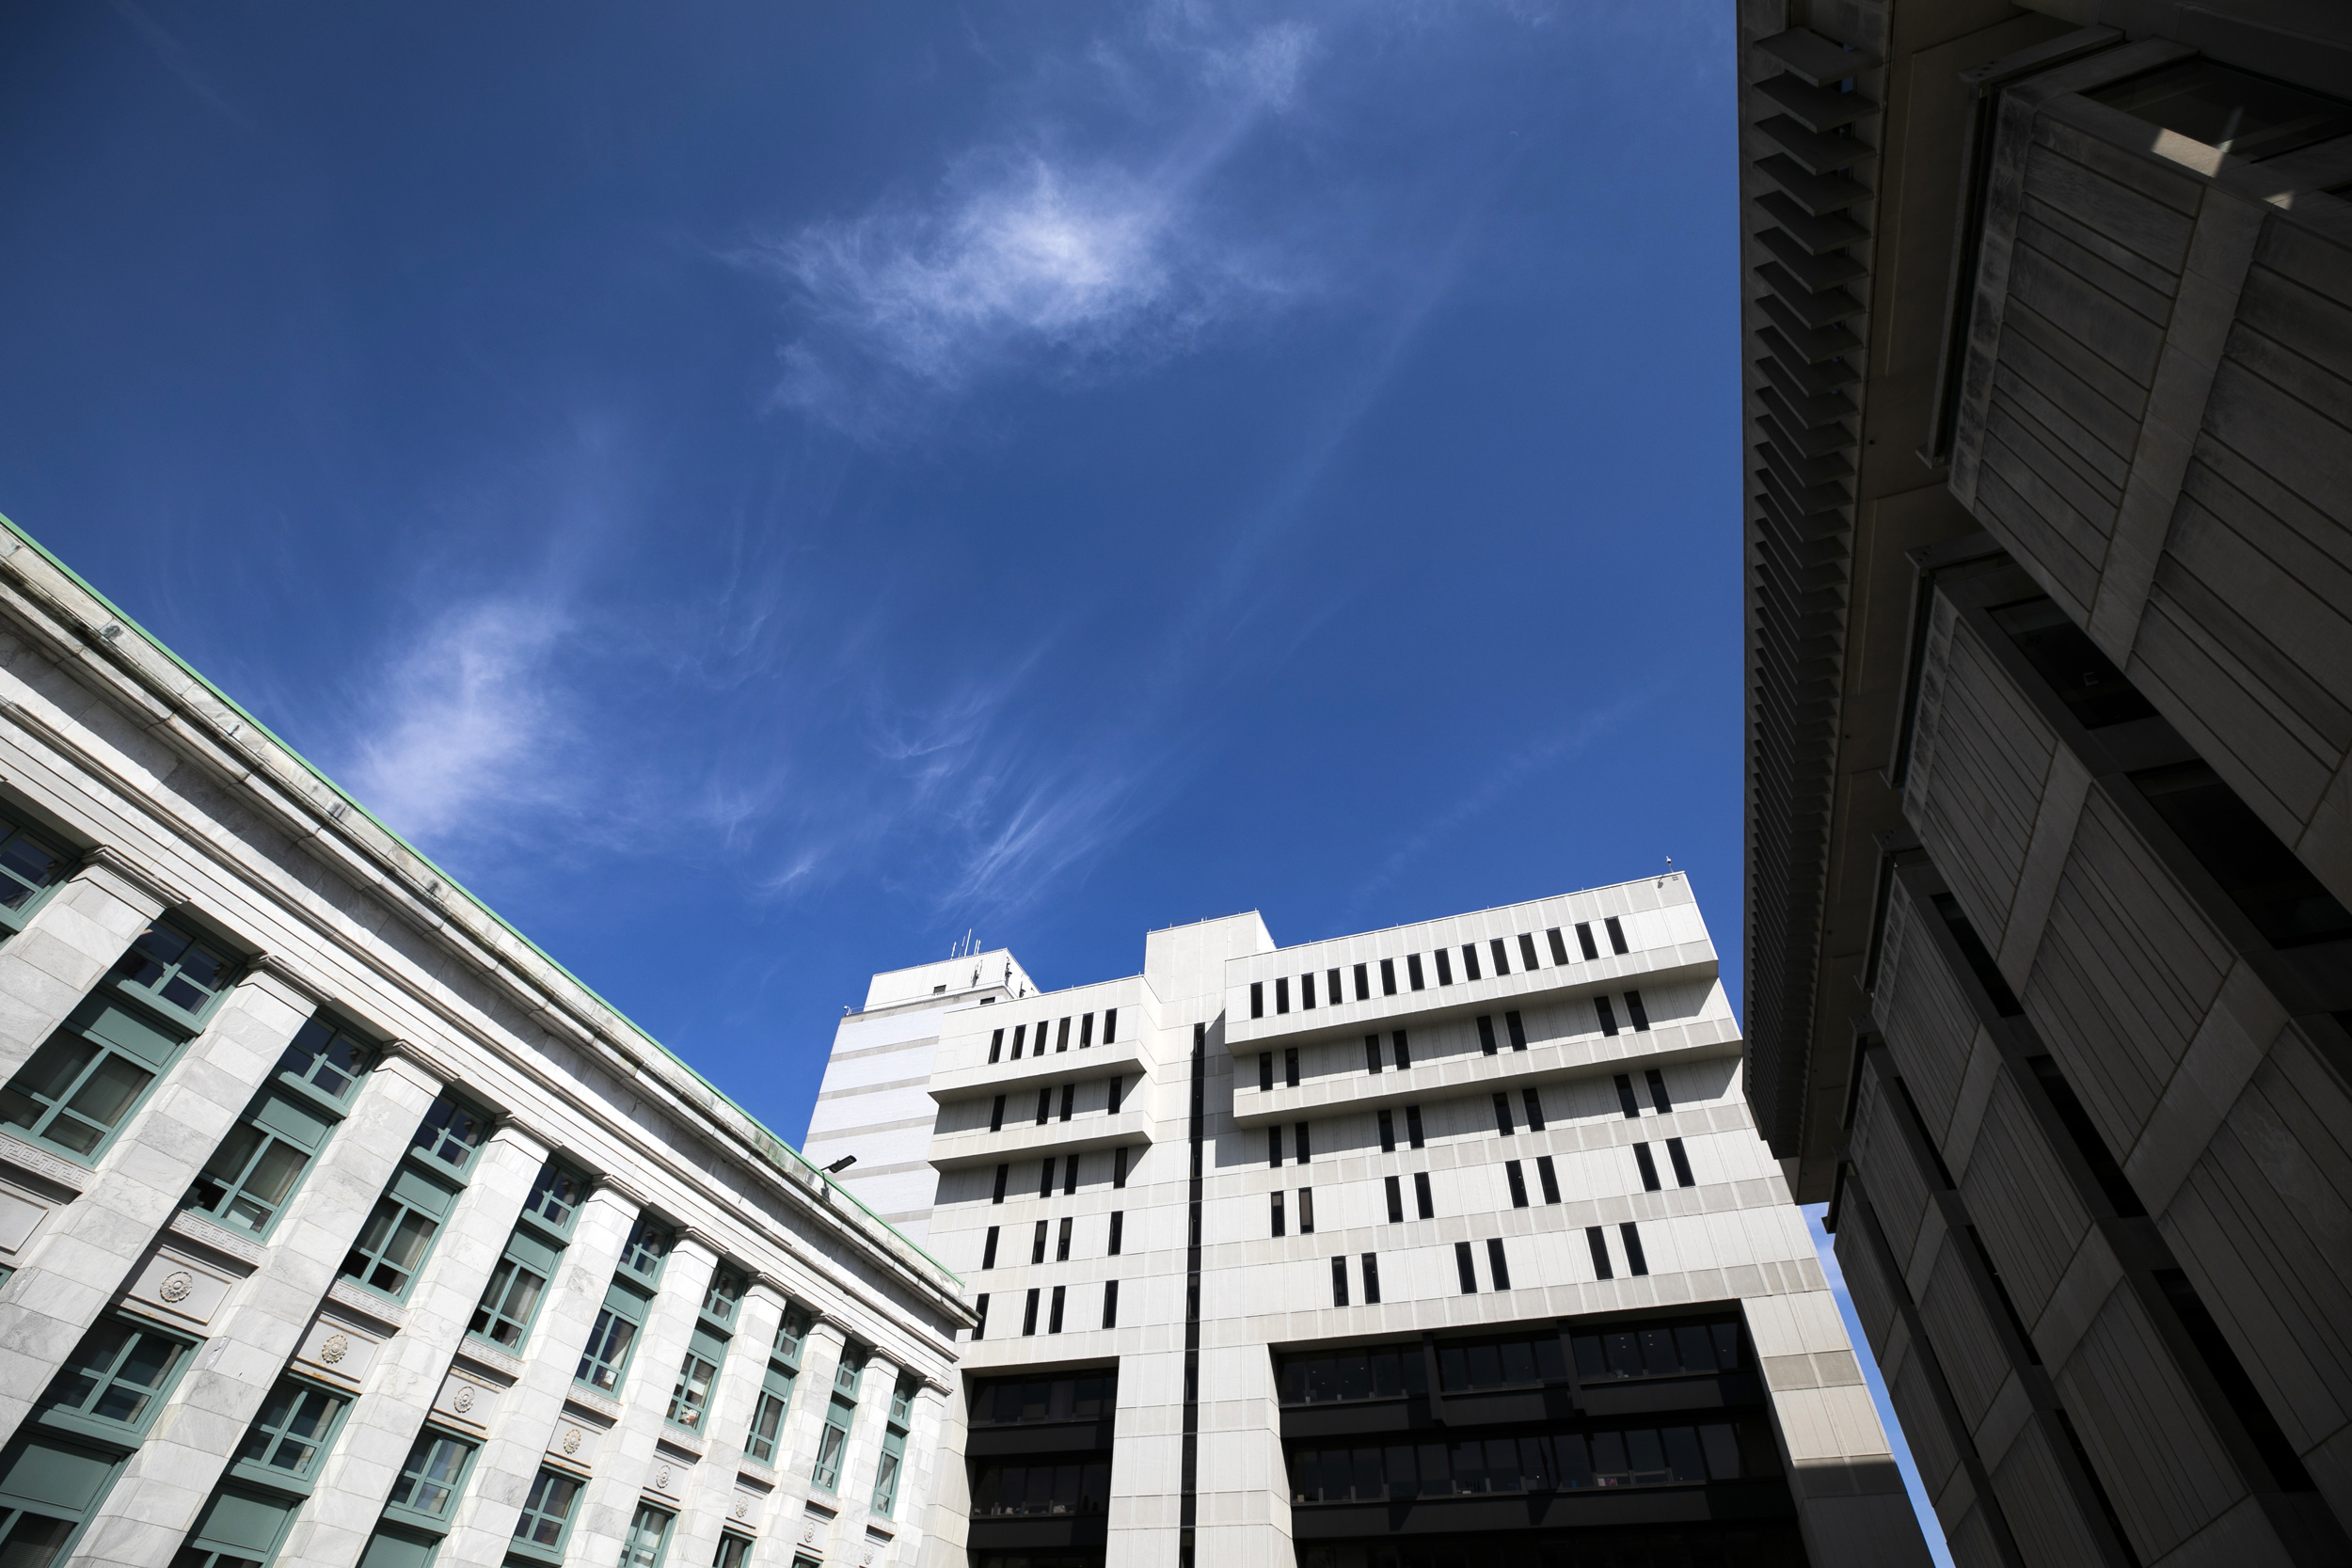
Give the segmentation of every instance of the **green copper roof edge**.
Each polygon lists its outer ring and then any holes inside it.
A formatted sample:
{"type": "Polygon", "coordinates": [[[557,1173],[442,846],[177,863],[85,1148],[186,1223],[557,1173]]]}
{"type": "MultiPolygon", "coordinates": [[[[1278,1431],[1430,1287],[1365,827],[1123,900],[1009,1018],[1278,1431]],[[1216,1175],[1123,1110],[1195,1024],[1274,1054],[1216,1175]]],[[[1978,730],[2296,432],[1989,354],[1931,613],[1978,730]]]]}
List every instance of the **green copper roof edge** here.
{"type": "Polygon", "coordinates": [[[299,752],[184,659],[11,518],[0,513],[0,525],[35,551],[230,709],[262,734],[332,792],[440,878],[443,882],[570,981],[612,1015],[748,1121],[752,1127],[834,1192],[840,1193],[876,1224],[960,1287],[966,1282],[860,1199],[677,1054],[620,1010],[375,815],[299,752]]]}

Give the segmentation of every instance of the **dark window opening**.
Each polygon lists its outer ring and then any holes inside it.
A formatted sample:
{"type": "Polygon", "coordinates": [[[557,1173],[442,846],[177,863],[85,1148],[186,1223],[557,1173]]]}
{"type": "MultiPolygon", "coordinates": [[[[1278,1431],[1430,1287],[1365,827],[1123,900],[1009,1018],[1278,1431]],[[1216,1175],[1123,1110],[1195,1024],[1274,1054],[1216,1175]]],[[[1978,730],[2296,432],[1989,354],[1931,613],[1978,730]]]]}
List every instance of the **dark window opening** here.
{"type": "Polygon", "coordinates": [[[1511,972],[1506,945],[1502,938],[1489,939],[1488,947],[1493,968],[1497,977],[1507,976],[1511,972]]]}
{"type": "Polygon", "coordinates": [[[1408,1049],[1406,1032],[1403,1030],[1392,1031],[1391,1041],[1394,1066],[1400,1070],[1408,1069],[1412,1064],[1408,1049]]]}
{"type": "Polygon", "coordinates": [[[1407,1140],[1410,1148],[1417,1149],[1424,1147],[1422,1118],[1418,1105],[1411,1105],[1406,1107],[1407,1140]]]}
{"type": "Polygon", "coordinates": [[[1369,1074],[1377,1074],[1381,1072],[1384,1065],[1380,1049],[1379,1036],[1375,1033],[1364,1036],[1366,1069],[1369,1074]]]}
{"type": "Polygon", "coordinates": [[[1299,976],[1300,1001],[1302,1010],[1311,1010],[1316,1007],[1315,976],[1311,972],[1299,976]]]}
{"type": "Polygon", "coordinates": [[[1422,968],[1420,954],[1406,956],[1407,981],[1409,990],[1417,991],[1424,989],[1422,968]]]}
{"type": "Polygon", "coordinates": [[[1284,1080],[1287,1087],[1297,1088],[1300,1083],[1298,1053],[1296,1047],[1284,1049],[1284,1080]]]}
{"type": "Polygon", "coordinates": [[[1594,1000],[1596,1010],[1602,1032],[1606,1036],[1614,1037],[1618,1032],[1618,1025],[1609,997],[1604,993],[1595,994],[1594,1000]]]}
{"type": "Polygon", "coordinates": [[[1619,1104],[1624,1117],[1629,1119],[1639,1118],[1640,1109],[1633,1091],[1629,1074],[1619,1073],[1613,1077],[1617,1093],[1619,1104]]]}
{"type": "Polygon", "coordinates": [[[1033,1243],[1030,1262],[1032,1266],[1042,1264],[1048,1235],[1048,1222],[1041,1219],[1035,1222],[1033,1229],[1033,1243]]]}
{"type": "Polygon", "coordinates": [[[1269,1168],[1279,1168],[1283,1162],[1282,1140],[1282,1128],[1278,1124],[1267,1127],[1267,1162],[1269,1168]]]}
{"type": "Polygon", "coordinates": [[[1290,996],[1289,982],[1287,977],[1277,978],[1275,983],[1276,1011],[1278,1015],[1286,1015],[1290,1010],[1290,996]]]}
{"type": "Polygon", "coordinates": [[[1525,1052],[1528,1048],[1528,1040],[1520,1012],[1514,1010],[1505,1013],[1504,1018],[1506,1028],[1514,1052],[1525,1052]]]}
{"type": "Polygon", "coordinates": [[[992,1270],[994,1266],[1000,1239],[1000,1227],[991,1226],[987,1230],[981,1268],[985,1270],[992,1270]]]}
{"type": "Polygon", "coordinates": [[[2028,1063],[2060,1121],[2105,1195],[2120,1217],[2143,1217],[2148,1212],[2121,1167],[2112,1156],[2088,1113],[2051,1056],[2046,1054],[2031,1057],[2028,1063]]]}
{"type": "Polygon", "coordinates": [[[1461,949],[1466,979],[1472,982],[1483,979],[1477,949],[1475,943],[1465,943],[1461,949]]]}
{"type": "Polygon", "coordinates": [[[1041,1289],[1031,1288],[1026,1292],[1024,1315],[1024,1323],[1022,1332],[1025,1337],[1034,1336],[1036,1332],[1041,1295],[1041,1289]]]}
{"type": "Polygon", "coordinates": [[[1513,1207],[1518,1209],[1529,1208],[1529,1199],[1521,1162],[1515,1160],[1505,1163],[1506,1178],[1513,1207]]]}
{"type": "Polygon", "coordinates": [[[1063,1085],[1058,1119],[1064,1122],[1070,1121],[1073,1117],[1074,1107],[1075,1083],[1063,1085]]]}
{"type": "Polygon", "coordinates": [[[1638,990],[1629,990],[1624,995],[1628,1015],[1636,1032],[1647,1032],[1650,1027],[1648,1017],[1638,990]]]}
{"type": "Polygon", "coordinates": [[[1113,1211],[1109,1217],[1106,1256],[1120,1256],[1123,1246],[1123,1211],[1113,1211]]]}
{"type": "Polygon", "coordinates": [[[1057,1163],[1056,1158],[1048,1157],[1042,1161],[1041,1184],[1039,1197],[1052,1196],[1057,1163]]]}
{"type": "Polygon", "coordinates": [[[1359,963],[1353,966],[1356,999],[1360,1001],[1369,999],[1370,993],[1367,964],[1359,963]]]}
{"type": "Polygon", "coordinates": [[[2249,163],[2276,156],[2352,132],[2352,105],[2201,56],[2090,91],[2088,96],[2153,125],[2175,132],[2249,163]]]}
{"type": "Polygon", "coordinates": [[[1417,1213],[1419,1218],[1426,1219],[1435,1218],[1433,1195],[1428,1174],[1424,1172],[1416,1172],[1414,1176],[1414,1181],[1417,1213]]]}
{"type": "Polygon", "coordinates": [[[2023,1010],[1997,964],[1950,894],[1942,893],[1932,895],[1932,907],[1946,923],[1970,969],[1999,1016],[2013,1017],[2021,1015],[2023,1010]]]}
{"type": "Polygon", "coordinates": [[[1597,1280],[1609,1280],[1614,1276],[1603,1228],[1596,1226],[1587,1227],[1586,1232],[1590,1255],[1597,1280]]]}
{"type": "Polygon", "coordinates": [[[1119,1281],[1111,1280],[1104,1283],[1101,1326],[1107,1329],[1117,1327],[1117,1313],[1119,1291],[1119,1281]]]}
{"type": "Polygon", "coordinates": [[[1583,958],[1588,961],[1597,960],[1598,950],[1589,923],[1578,923],[1574,927],[1583,958]]]}
{"type": "Polygon", "coordinates": [[[1549,1205],[1562,1203],[1553,1158],[1547,1155],[1537,1158],[1537,1173],[1545,1202],[1549,1205]]]}
{"type": "Polygon", "coordinates": [[[1687,1155],[1684,1141],[1678,1137],[1666,1140],[1670,1163],[1676,1175],[1678,1186],[1691,1187],[1696,1184],[1694,1176],[1687,1155]]]}
{"type": "Polygon", "coordinates": [[[1498,1043],[1493,1030],[1491,1016],[1479,1014],[1475,1020],[1483,1055],[1493,1056],[1498,1053],[1498,1043]]]}
{"type": "Polygon", "coordinates": [[[1343,1255],[1331,1259],[1331,1278],[1334,1307],[1350,1306],[1345,1261],[1343,1255]]]}
{"type": "Polygon", "coordinates": [[[2352,936],[2352,911],[2347,911],[2206,764],[2195,763],[2132,774],[2132,783],[2270,945],[2282,949],[2352,936]]]}
{"type": "Polygon", "coordinates": [[[1513,1136],[1516,1131],[1513,1121],[1509,1099],[1506,1093],[1497,1091],[1491,1096],[1498,1133],[1502,1136],[1513,1136]]]}
{"type": "Polygon", "coordinates": [[[2317,1489],[2301,1460],[2185,1272],[2177,1269],[2155,1270],[2154,1279],[2265,1465],[2270,1468],[2281,1491],[2307,1492],[2317,1489]]]}
{"type": "Polygon", "coordinates": [[[1005,1031],[1000,1028],[993,1032],[988,1058],[989,1063],[993,1065],[999,1062],[1004,1043],[1005,1031]]]}
{"type": "Polygon", "coordinates": [[[1619,1227],[1629,1273],[1637,1277],[1648,1274],[1645,1257],[1636,1223],[1625,1221],[1619,1227]]]}
{"type": "Polygon", "coordinates": [[[1613,954],[1621,955],[1628,953],[1629,948],[1619,917],[1612,916],[1604,918],[1604,926],[1610,942],[1613,954]]]}
{"type": "Polygon", "coordinates": [[[1006,1197],[1009,1167],[1009,1164],[999,1164],[995,1169],[992,1202],[998,1204],[1004,1203],[1006,1197]]]}
{"type": "Polygon", "coordinates": [[[1393,1124],[1391,1111],[1383,1109],[1377,1113],[1378,1128],[1381,1148],[1384,1152],[1393,1152],[1395,1148],[1393,1124]]]}
{"type": "Polygon", "coordinates": [[[1270,1194],[1270,1235],[1278,1239],[1286,1235],[1285,1205],[1286,1196],[1284,1190],[1277,1189],[1270,1194]]]}
{"type": "Polygon", "coordinates": [[[1058,1334],[1062,1332],[1065,1307],[1066,1287],[1058,1285],[1053,1288],[1049,1314],[1048,1334],[1058,1334]]]}
{"type": "Polygon", "coordinates": [[[991,1132],[998,1132],[1002,1131],[1007,1096],[999,1094],[993,1098],[990,1128],[991,1132]]]}
{"type": "Polygon", "coordinates": [[[1310,1163],[1310,1141],[1309,1132],[1310,1123],[1302,1121],[1295,1124],[1295,1163],[1302,1165],[1310,1163]]]}
{"type": "Polygon", "coordinates": [[[1363,1281],[1363,1298],[1366,1305],[1378,1305],[1381,1298],[1376,1255],[1372,1253],[1361,1254],[1361,1263],[1363,1281]]]}
{"type": "Polygon", "coordinates": [[[1070,1259],[1074,1221],[1072,1217],[1066,1216],[1060,1220],[1057,1235],[1056,1260],[1067,1262],[1070,1259]]]}
{"type": "Polygon", "coordinates": [[[1396,994],[1396,985],[1393,959],[1384,958],[1379,961],[1382,995],[1389,996],[1396,994]]]}
{"type": "Polygon", "coordinates": [[[1314,1232],[1314,1217],[1311,1188],[1297,1189],[1297,1208],[1300,1235],[1309,1235],[1314,1232]]]}
{"type": "Polygon", "coordinates": [[[1558,927],[1551,927],[1546,933],[1550,953],[1555,965],[1565,966],[1571,961],[1565,946],[1562,929],[1558,927]]]}
{"type": "Polygon", "coordinates": [[[1518,936],[1522,970],[1531,972],[1541,966],[1533,934],[1521,932],[1518,936]]]}
{"type": "Polygon", "coordinates": [[[1540,1132],[1546,1130],[1546,1121],[1543,1112],[1538,1089],[1533,1085],[1522,1089],[1522,1098],[1528,1129],[1532,1132],[1540,1132]]]}
{"type": "Polygon", "coordinates": [[[1263,988],[1262,982],[1251,982],[1249,989],[1250,1018],[1257,1019],[1263,1017],[1263,988]]]}
{"type": "Polygon", "coordinates": [[[1500,1238],[1489,1238],[1486,1243],[1491,1288],[1499,1291],[1511,1290],[1510,1280],[1503,1243],[1500,1238]]]}
{"type": "Polygon", "coordinates": [[[1451,956],[1445,948],[1438,948],[1433,954],[1439,987],[1449,986],[1454,983],[1451,963],[1451,956]]]}
{"type": "Polygon", "coordinates": [[[1260,1082],[1259,1085],[1261,1092],[1270,1092],[1273,1087],[1273,1059],[1271,1052],[1263,1052],[1259,1053],[1260,1082]]]}
{"type": "Polygon", "coordinates": [[[1404,1223],[1400,1179],[1393,1174],[1383,1179],[1389,1223],[1404,1223]]]}
{"type": "Polygon", "coordinates": [[[1661,1183],[1648,1142],[1640,1142],[1633,1146],[1635,1158],[1642,1182],[1645,1191],[1654,1192],[1661,1190],[1661,1183]]]}
{"type": "Polygon", "coordinates": [[[1466,1294],[1474,1293],[1478,1291],[1472,1248],[1469,1241],[1455,1243],[1454,1251],[1460,1292],[1466,1294]]]}
{"type": "Polygon", "coordinates": [[[1990,615],[2085,729],[2094,730],[2154,716],[2157,710],[2135,689],[2091,639],[2047,596],[1994,609],[1990,615]]]}
{"type": "Polygon", "coordinates": [[[1671,1115],[1674,1109],[1660,1069],[1647,1069],[1645,1074],[1652,1102],[1660,1115],[1671,1115]]]}

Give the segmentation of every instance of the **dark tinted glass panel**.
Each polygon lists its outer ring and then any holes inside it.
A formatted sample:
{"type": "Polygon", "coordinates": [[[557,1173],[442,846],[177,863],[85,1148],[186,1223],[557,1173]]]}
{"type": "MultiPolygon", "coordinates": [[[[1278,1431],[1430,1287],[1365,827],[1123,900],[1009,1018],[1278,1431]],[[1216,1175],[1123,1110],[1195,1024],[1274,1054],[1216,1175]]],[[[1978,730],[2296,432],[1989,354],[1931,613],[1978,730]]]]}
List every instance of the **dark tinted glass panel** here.
{"type": "Polygon", "coordinates": [[[2153,125],[2170,130],[2249,162],[2270,157],[2352,131],[2352,105],[2200,57],[2090,92],[2089,96],[2153,125]]]}
{"type": "Polygon", "coordinates": [[[2352,936],[2352,913],[2327,891],[2294,854],[2205,764],[2197,763],[2135,774],[2132,781],[2192,854],[2273,947],[2284,948],[2352,936]]]}
{"type": "Polygon", "coordinates": [[[1992,617],[2086,729],[2097,729],[2153,716],[2155,711],[2090,638],[2053,600],[2042,597],[1994,610],[1992,617]]]}

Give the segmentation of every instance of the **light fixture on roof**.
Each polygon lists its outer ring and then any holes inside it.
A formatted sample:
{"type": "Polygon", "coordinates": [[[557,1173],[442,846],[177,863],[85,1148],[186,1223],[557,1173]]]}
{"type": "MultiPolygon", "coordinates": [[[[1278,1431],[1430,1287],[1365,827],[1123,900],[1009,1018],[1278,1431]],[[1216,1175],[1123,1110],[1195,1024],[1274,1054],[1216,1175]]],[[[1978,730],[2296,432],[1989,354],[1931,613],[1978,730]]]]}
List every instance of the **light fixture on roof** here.
{"type": "Polygon", "coordinates": [[[824,1167],[826,1173],[830,1175],[838,1174],[856,1163],[856,1155],[847,1155],[824,1167]]]}

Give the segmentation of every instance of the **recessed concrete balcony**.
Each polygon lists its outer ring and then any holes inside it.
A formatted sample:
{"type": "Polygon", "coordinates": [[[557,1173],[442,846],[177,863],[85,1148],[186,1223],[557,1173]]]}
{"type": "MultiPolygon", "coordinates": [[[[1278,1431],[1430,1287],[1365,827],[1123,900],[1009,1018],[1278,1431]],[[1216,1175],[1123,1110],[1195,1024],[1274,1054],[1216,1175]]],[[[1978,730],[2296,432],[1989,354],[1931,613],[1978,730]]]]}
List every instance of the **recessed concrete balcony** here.
{"type": "Polygon", "coordinates": [[[999,1132],[982,1129],[934,1135],[930,1146],[929,1163],[937,1170],[961,1169],[1148,1143],[1152,1140],[1152,1118],[1140,1105],[1115,1115],[1083,1114],[1065,1123],[1057,1117],[1041,1126],[1032,1119],[1008,1123],[999,1132]]]}
{"type": "Polygon", "coordinates": [[[1685,1061],[1739,1054],[1744,1045],[1737,1020],[1723,1016],[1661,1023],[1647,1031],[1625,1030],[1614,1036],[1596,1034],[1531,1045],[1525,1052],[1502,1048],[1496,1055],[1456,1054],[1382,1072],[1336,1073],[1308,1079],[1294,1089],[1279,1082],[1271,1091],[1258,1089],[1253,1082],[1235,1087],[1232,1115],[1236,1126],[1250,1127],[1354,1113],[1470,1093],[1567,1081],[1685,1061]]]}
{"type": "Polygon", "coordinates": [[[927,1090],[939,1102],[988,1098],[1002,1092],[1015,1104],[1023,1091],[1146,1071],[1140,1037],[1132,1037],[1109,1043],[1008,1061],[935,1070],[927,1090]]]}

